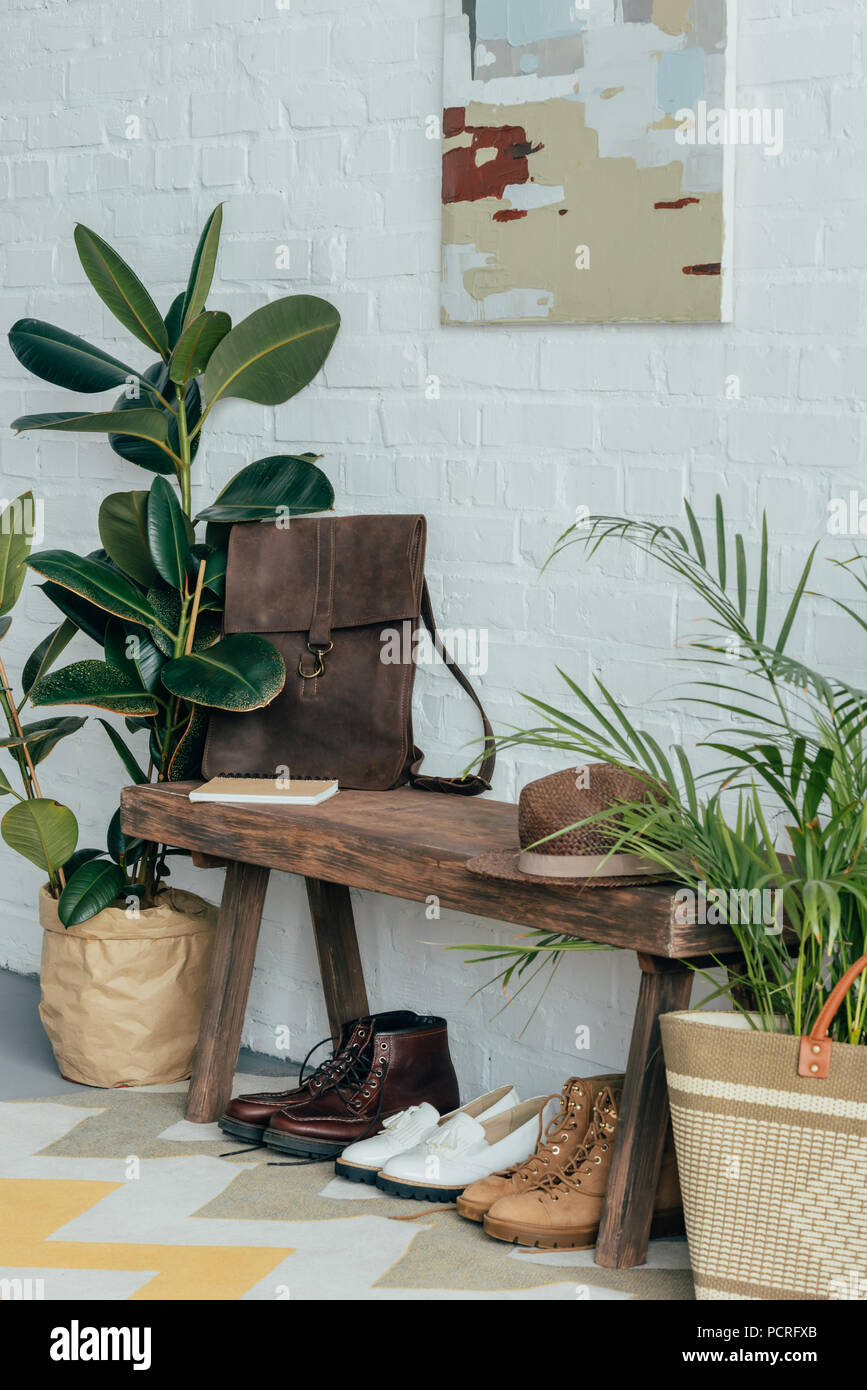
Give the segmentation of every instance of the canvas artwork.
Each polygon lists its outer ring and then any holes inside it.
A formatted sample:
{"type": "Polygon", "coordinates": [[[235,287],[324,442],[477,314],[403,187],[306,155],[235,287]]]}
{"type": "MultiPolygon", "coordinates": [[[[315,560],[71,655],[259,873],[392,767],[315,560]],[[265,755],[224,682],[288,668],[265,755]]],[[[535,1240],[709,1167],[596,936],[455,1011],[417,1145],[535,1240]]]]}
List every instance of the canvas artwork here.
{"type": "Polygon", "coordinates": [[[711,322],[728,320],[732,153],[721,118],[732,107],[733,75],[727,35],[733,29],[732,0],[446,0],[443,183],[442,320],[446,323],[711,322]]]}

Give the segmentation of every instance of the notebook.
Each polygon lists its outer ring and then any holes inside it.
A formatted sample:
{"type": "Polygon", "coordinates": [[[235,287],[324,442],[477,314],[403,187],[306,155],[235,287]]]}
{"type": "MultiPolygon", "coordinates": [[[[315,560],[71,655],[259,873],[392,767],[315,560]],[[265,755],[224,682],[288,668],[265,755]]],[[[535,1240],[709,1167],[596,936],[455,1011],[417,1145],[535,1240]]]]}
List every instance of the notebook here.
{"type": "Polygon", "coordinates": [[[189,793],[189,799],[194,802],[212,802],[302,806],[318,805],[338,792],[338,782],[334,779],[294,779],[283,781],[276,778],[233,776],[216,777],[189,793]]]}

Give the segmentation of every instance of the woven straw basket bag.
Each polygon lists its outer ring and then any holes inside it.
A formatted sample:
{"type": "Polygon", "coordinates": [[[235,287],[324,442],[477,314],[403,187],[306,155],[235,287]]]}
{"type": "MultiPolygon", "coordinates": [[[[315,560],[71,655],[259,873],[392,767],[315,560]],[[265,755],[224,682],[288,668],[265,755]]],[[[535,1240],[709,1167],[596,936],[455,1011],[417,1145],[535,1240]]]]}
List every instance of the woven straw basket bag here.
{"type": "Polygon", "coordinates": [[[845,996],[867,965],[866,955],[850,968],[831,992],[808,1038],[757,1031],[738,1013],[678,1012],[661,1016],[661,1028],[671,1110],[691,1260],[698,1300],[827,1299],[867,1299],[867,1047],[831,1042],[827,1032],[845,996]]]}

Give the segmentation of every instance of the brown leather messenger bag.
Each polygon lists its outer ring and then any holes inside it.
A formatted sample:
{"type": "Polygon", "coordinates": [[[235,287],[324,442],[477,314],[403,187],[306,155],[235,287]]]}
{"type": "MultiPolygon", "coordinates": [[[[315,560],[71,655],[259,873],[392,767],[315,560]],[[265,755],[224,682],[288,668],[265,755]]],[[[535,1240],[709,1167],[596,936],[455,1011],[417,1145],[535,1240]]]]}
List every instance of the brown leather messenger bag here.
{"type": "Polygon", "coordinates": [[[244,523],[233,526],[229,542],[223,634],[256,633],[267,637],[282,653],[287,673],[285,686],[268,707],[245,713],[212,711],[203,758],[205,776],[237,774],[300,777],[335,777],[345,789],[385,790],[408,784],[421,789],[472,796],[489,789],[495,762],[492,728],[471,683],[445,650],[437,632],[424,575],[426,520],[422,514],[295,518],[285,530],[271,523],[244,523]],[[414,742],[411,705],[418,650],[419,621],[424,623],[439,655],[480,712],[487,747],[477,775],[462,777],[422,776],[418,771],[424,755],[414,742]]]}

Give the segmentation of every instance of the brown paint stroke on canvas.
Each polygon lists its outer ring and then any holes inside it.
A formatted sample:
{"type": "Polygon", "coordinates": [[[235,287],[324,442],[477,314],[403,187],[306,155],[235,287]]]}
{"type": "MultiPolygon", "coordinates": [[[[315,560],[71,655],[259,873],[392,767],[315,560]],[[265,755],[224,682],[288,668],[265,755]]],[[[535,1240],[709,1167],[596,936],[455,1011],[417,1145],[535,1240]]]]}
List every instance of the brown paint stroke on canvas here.
{"type": "Polygon", "coordinates": [[[701,264],[684,266],[682,269],[684,275],[712,276],[721,274],[721,263],[719,262],[701,264]]]}
{"type": "Polygon", "coordinates": [[[593,322],[627,320],[710,321],[719,317],[720,298],[719,249],[722,238],[722,199],[719,193],[703,192],[686,217],[659,218],[654,205],[696,195],[683,183],[683,163],[675,158],[667,165],[641,169],[630,157],[600,157],[597,133],[586,124],[585,106],[580,100],[552,99],[510,105],[468,102],[454,142],[465,149],[473,138],[462,129],[523,127],[539,150],[530,163],[532,181],[541,187],[562,188],[562,200],[530,208],[527,217],[503,223],[494,220],[495,213],[508,207],[507,197],[450,203],[444,211],[444,241],[456,260],[466,252],[460,283],[467,300],[443,311],[443,322],[501,322],[510,318],[508,298],[513,293],[539,292],[539,314],[522,311],[523,322],[593,322]],[[590,265],[576,270],[576,246],[580,243],[591,247],[590,265]],[[715,267],[698,272],[684,267],[715,267]],[[491,313],[485,307],[492,296],[491,313]]]}
{"type": "Polygon", "coordinates": [[[523,209],[502,209],[497,211],[493,215],[493,220],[499,222],[504,222],[518,220],[527,217],[527,210],[523,209]]]}
{"type": "Polygon", "coordinates": [[[654,203],[654,210],[678,210],[692,204],[699,204],[700,200],[696,197],[687,196],[671,201],[659,201],[654,203]]]}
{"type": "Polygon", "coordinates": [[[443,203],[471,202],[490,197],[501,199],[508,185],[526,183],[529,179],[528,157],[543,148],[540,144],[532,145],[523,127],[510,125],[496,126],[474,126],[465,124],[464,108],[448,108],[444,111],[443,134],[446,140],[466,133],[471,136],[471,142],[446,149],[443,156],[443,203]]]}

